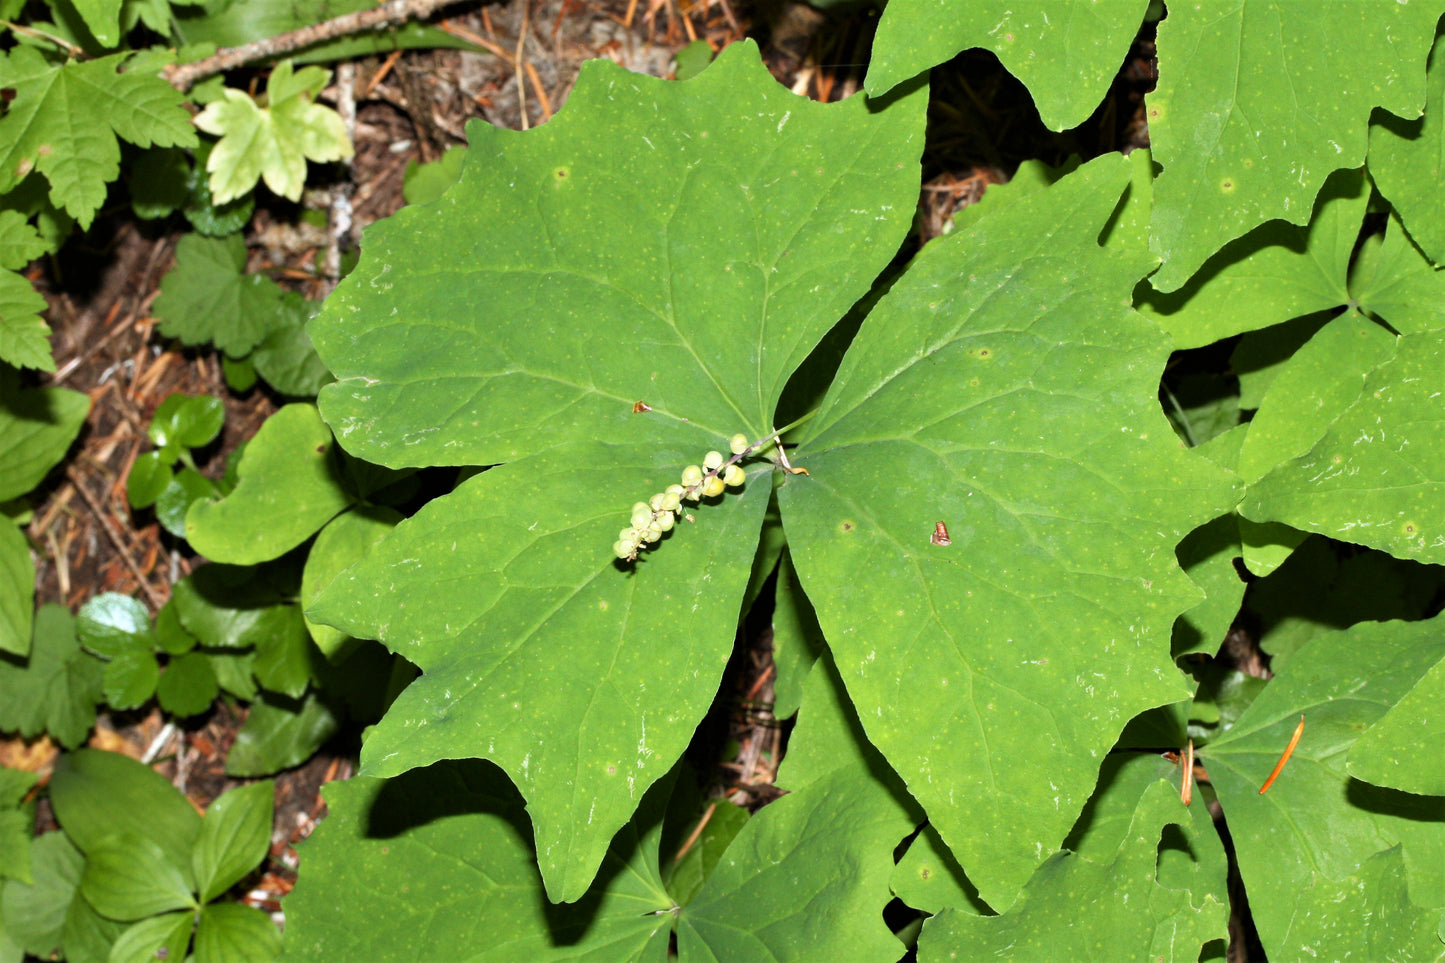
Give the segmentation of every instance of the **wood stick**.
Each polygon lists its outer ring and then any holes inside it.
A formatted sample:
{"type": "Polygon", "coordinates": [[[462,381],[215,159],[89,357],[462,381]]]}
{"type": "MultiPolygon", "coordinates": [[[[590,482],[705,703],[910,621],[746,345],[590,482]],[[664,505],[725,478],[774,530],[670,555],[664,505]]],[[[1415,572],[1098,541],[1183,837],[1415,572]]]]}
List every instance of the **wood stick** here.
{"type": "Polygon", "coordinates": [[[294,31],[232,48],[222,48],[213,55],[188,64],[168,66],[163,72],[167,80],[180,91],[185,92],[199,80],[254,61],[274,57],[334,38],[427,18],[440,8],[459,0],[388,0],[376,7],[345,15],[294,31]]]}

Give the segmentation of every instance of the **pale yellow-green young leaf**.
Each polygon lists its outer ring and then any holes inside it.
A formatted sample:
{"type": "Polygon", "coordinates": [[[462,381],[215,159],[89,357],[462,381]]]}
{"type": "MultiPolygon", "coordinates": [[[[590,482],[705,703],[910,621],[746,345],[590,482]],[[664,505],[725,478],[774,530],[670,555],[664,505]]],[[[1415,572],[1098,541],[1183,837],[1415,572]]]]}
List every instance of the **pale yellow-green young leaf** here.
{"type": "Polygon", "coordinates": [[[269,80],[265,107],[243,92],[228,88],[194,120],[198,128],[221,138],[208,159],[209,184],[215,203],[222,204],[246,194],[261,179],[277,195],[298,201],[305,181],[307,158],[323,163],[352,156],[352,148],[338,113],[312,100],[329,79],[328,71],[312,67],[293,74],[289,61],[278,64],[269,80]]]}

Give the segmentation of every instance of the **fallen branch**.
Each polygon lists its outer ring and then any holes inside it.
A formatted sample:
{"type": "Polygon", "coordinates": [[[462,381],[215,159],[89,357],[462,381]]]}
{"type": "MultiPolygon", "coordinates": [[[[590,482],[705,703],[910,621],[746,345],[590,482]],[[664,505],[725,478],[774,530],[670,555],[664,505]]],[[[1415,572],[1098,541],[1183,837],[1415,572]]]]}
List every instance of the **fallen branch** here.
{"type": "Polygon", "coordinates": [[[168,66],[165,71],[166,79],[180,91],[185,92],[199,80],[243,65],[252,61],[271,58],[331,39],[429,17],[439,8],[458,2],[458,0],[387,0],[376,7],[348,14],[301,29],[232,48],[222,48],[213,55],[188,64],[168,66]]]}

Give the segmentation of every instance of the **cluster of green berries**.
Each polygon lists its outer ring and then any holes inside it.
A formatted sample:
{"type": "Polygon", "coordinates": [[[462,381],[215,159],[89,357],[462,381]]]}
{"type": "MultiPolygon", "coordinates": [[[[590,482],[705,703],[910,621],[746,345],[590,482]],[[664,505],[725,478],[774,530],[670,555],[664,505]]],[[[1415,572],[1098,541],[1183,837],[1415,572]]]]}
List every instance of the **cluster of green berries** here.
{"type": "Polygon", "coordinates": [[[641,550],[657,544],[664,534],[675,527],[684,502],[696,503],[703,498],[721,495],[728,488],[740,487],[746,479],[746,472],[736,463],[753,448],[745,435],[738,433],[728,443],[734,457],[726,459],[720,451],[708,451],[701,465],[690,465],[682,470],[680,481],[655,494],[646,502],[637,502],[632,507],[629,527],[622,529],[612,548],[616,557],[624,561],[634,561],[641,550]]]}

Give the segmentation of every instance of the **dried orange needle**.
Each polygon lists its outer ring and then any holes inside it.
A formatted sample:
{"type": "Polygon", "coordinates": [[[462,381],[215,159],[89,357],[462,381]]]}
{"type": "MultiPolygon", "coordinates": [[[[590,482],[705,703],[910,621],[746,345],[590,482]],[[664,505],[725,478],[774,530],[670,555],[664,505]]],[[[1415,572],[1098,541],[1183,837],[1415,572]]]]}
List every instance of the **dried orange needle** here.
{"type": "Polygon", "coordinates": [[[1181,800],[1185,806],[1190,806],[1192,799],[1194,752],[1192,737],[1187,742],[1185,753],[1182,761],[1183,765],[1183,771],[1181,783],[1181,800]]]}
{"type": "Polygon", "coordinates": [[[1293,735],[1276,765],[1260,789],[1259,794],[1264,794],[1271,786],[1280,773],[1295,749],[1301,737],[1304,727],[1304,715],[1302,714],[1298,725],[1295,730],[1293,735]]]}

